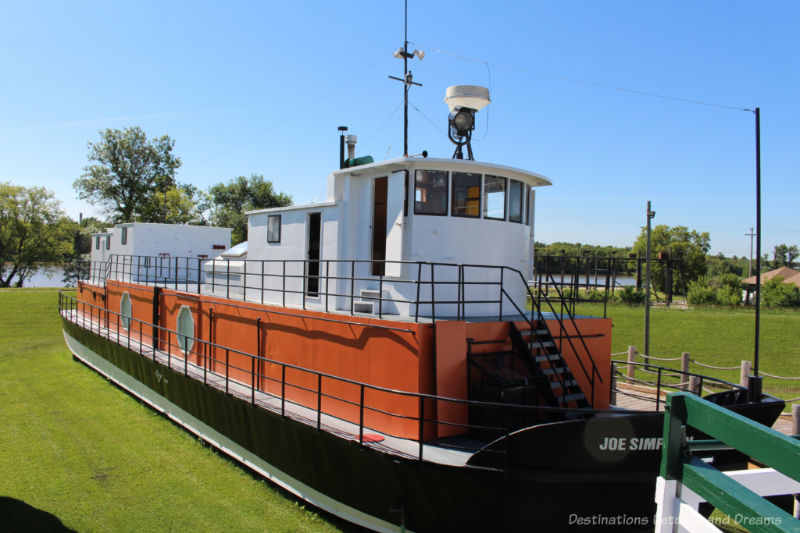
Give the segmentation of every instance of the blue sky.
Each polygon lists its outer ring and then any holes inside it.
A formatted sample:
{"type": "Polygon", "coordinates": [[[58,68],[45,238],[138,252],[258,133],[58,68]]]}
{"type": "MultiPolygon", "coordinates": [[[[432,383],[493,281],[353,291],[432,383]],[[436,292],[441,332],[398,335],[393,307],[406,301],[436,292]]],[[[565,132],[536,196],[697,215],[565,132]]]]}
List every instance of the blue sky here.
{"type": "MultiPolygon", "coordinates": [[[[754,116],[742,108],[762,108],[763,251],[770,252],[777,243],[800,244],[797,177],[800,166],[800,74],[798,70],[800,6],[797,2],[677,1],[424,2],[409,0],[409,47],[426,51],[424,60],[411,62],[414,79],[424,85],[411,90],[410,152],[450,158],[454,149],[446,137],[447,108],[442,101],[447,85],[478,84],[490,88],[493,104],[479,113],[473,144],[476,159],[526,169],[549,176],[554,185],[537,192],[536,240],[631,245],[645,221],[646,201],[653,201],[655,224],[682,225],[711,234],[712,252],[743,256],[750,252],[749,228],[755,225],[754,116]],[[611,86],[728,106],[707,106],[597,86],[611,86]]],[[[0,180],[26,186],[43,185],[54,191],[70,216],[96,214],[93,208],[77,199],[72,184],[87,163],[87,142],[97,140],[101,129],[140,125],[150,137],[170,134],[183,164],[177,177],[202,189],[240,175],[261,174],[302,204],[323,198],[326,175],[338,164],[338,125],[347,125],[359,138],[358,155],[371,154],[378,160],[402,155],[402,85],[386,76],[402,76],[402,62],[391,55],[403,43],[402,1],[296,2],[88,2],[0,1],[0,180]]]]}

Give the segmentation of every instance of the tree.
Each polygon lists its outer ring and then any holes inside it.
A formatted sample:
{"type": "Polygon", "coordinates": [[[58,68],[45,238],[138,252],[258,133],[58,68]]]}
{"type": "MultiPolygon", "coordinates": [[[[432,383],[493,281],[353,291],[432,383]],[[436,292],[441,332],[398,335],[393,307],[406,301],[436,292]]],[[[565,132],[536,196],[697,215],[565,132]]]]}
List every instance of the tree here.
{"type": "Polygon", "coordinates": [[[208,224],[202,213],[207,209],[207,199],[205,194],[192,185],[181,184],[177,186],[168,188],[165,192],[157,191],[153,194],[150,202],[142,208],[142,219],[172,224],[183,224],[204,225],[208,224]]]}
{"type": "Polygon", "coordinates": [[[800,255],[800,251],[797,245],[789,246],[785,244],[775,245],[773,254],[774,254],[773,268],[778,268],[782,266],[792,267],[795,259],[800,255]]]}
{"type": "Polygon", "coordinates": [[[71,221],[73,226],[73,253],[63,262],[63,272],[62,281],[65,286],[74,286],[79,280],[87,278],[89,273],[88,257],[91,252],[92,243],[92,234],[105,232],[107,225],[103,222],[93,217],[85,217],[79,222],[71,221]]]}
{"type": "Polygon", "coordinates": [[[74,223],[64,215],[60,208],[60,203],[54,199],[54,194],[42,187],[27,188],[0,182],[0,287],[16,286],[21,287],[28,278],[48,263],[64,261],[73,253],[74,223]]]}
{"type": "Polygon", "coordinates": [[[88,160],[95,163],[84,167],[84,174],[73,183],[80,198],[100,207],[113,222],[162,222],[163,211],[153,205],[159,192],[165,195],[172,189],[179,186],[175,178],[176,171],[181,165],[180,159],[171,153],[175,142],[167,135],[149,140],[140,127],[131,127],[124,130],[108,129],[100,132],[100,141],[89,144],[88,160]]]}
{"type": "MultiPolygon", "coordinates": [[[[666,225],[659,225],[652,229],[651,238],[651,250],[655,258],[661,253],[675,262],[678,272],[673,274],[673,290],[684,295],[689,283],[696,280],[706,273],[707,254],[710,249],[710,237],[708,232],[699,233],[684,226],[670,227],[666,225]]],[[[666,268],[661,264],[656,264],[652,270],[652,279],[657,290],[666,290],[666,268]]],[[[645,228],[632,246],[636,252],[645,257],[647,237],[645,228]]]]}
{"type": "Polygon", "coordinates": [[[247,240],[247,218],[244,213],[249,210],[272,208],[292,205],[292,197],[285,194],[276,192],[271,181],[266,180],[260,175],[253,174],[248,178],[241,176],[233,179],[227,184],[218,184],[211,187],[209,193],[211,208],[210,220],[213,225],[232,228],[232,243],[236,244],[247,240]]]}

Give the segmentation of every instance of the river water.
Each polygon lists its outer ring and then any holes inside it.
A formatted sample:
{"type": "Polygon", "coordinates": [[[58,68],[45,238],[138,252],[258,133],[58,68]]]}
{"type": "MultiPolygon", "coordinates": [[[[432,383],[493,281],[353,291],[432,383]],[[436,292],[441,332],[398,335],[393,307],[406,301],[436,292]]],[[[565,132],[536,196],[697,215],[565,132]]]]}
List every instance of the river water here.
{"type": "Polygon", "coordinates": [[[26,287],[61,287],[65,286],[62,278],[64,273],[63,268],[59,267],[52,267],[50,268],[38,270],[32,277],[26,280],[23,286],[26,287]]]}

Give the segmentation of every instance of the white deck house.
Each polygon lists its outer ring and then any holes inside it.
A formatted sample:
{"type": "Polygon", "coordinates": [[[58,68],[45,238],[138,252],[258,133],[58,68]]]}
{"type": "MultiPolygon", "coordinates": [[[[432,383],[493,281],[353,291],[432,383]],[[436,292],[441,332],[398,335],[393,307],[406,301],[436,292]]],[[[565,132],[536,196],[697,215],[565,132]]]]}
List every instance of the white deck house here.
{"type": "MultiPolygon", "coordinates": [[[[411,316],[485,316],[497,313],[501,282],[507,284],[509,276],[519,278],[517,285],[523,288],[532,271],[534,192],[531,188],[552,184],[545,176],[513,168],[466,160],[409,157],[335,170],[328,178],[326,200],[322,203],[249,211],[247,250],[206,263],[207,278],[223,285],[226,279],[247,289],[246,297],[283,305],[371,313],[392,314],[411,316]],[[458,299],[469,302],[457,308],[458,299]],[[429,302],[436,300],[435,313],[429,302]]],[[[522,309],[526,309],[523,290],[508,296],[522,309]]]]}
{"type": "Polygon", "coordinates": [[[91,263],[98,272],[92,272],[92,278],[104,275],[98,269],[105,269],[106,274],[113,271],[119,276],[132,281],[190,279],[197,279],[197,274],[202,271],[203,262],[230,247],[232,229],[217,227],[133,222],[117,224],[107,232],[92,234],[91,263]]]}

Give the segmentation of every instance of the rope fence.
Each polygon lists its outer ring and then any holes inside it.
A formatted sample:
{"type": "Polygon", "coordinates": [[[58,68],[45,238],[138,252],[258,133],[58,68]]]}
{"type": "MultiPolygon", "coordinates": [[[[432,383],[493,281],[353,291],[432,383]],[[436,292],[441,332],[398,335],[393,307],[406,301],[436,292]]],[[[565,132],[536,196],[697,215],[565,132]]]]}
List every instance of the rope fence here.
{"type": "MultiPolygon", "coordinates": [[[[680,357],[658,357],[641,353],[633,346],[629,346],[628,350],[624,352],[612,353],[611,363],[618,366],[626,365],[628,370],[624,372],[617,370],[615,378],[624,383],[641,385],[660,386],[687,390],[695,386],[698,393],[701,388],[704,392],[713,393],[712,384],[692,383],[691,379],[687,380],[686,375],[690,373],[690,365],[720,371],[740,371],[739,387],[744,388],[748,387],[752,366],[750,362],[743,360],[740,366],[721,366],[705,363],[690,357],[689,352],[683,352],[680,357]],[[680,374],[666,371],[663,369],[659,371],[652,369],[648,366],[650,362],[675,362],[680,361],[680,374]],[[637,369],[639,374],[658,375],[660,380],[660,384],[653,381],[648,381],[649,378],[637,379],[637,369]],[[664,378],[683,379],[679,383],[665,382],[664,378]],[[641,357],[643,363],[637,361],[637,357],[641,357]]],[[[800,381],[800,377],[793,377],[781,376],[762,371],[759,371],[761,375],[775,380],[800,381]]],[[[787,405],[800,401],[800,397],[783,400],[787,405]]],[[[654,364],[654,368],[659,368],[654,364]]]]}
{"type": "Polygon", "coordinates": [[[740,370],[741,366],[740,365],[728,367],[724,367],[711,365],[700,362],[694,359],[690,359],[690,362],[702,367],[707,368],[718,370],[740,370]]]}

